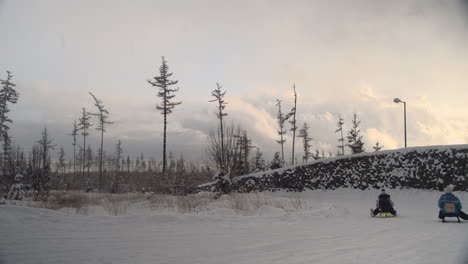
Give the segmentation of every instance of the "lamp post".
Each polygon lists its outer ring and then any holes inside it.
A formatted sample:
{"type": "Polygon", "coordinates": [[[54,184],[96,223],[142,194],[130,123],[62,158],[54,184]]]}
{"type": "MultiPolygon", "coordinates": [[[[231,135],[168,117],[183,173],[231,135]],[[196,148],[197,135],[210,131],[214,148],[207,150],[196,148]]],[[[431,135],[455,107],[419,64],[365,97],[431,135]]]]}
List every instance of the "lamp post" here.
{"type": "Polygon", "coordinates": [[[404,131],[405,145],[405,149],[407,146],[407,141],[406,124],[406,102],[405,102],[398,98],[394,98],[394,103],[403,103],[404,105],[404,131]]]}

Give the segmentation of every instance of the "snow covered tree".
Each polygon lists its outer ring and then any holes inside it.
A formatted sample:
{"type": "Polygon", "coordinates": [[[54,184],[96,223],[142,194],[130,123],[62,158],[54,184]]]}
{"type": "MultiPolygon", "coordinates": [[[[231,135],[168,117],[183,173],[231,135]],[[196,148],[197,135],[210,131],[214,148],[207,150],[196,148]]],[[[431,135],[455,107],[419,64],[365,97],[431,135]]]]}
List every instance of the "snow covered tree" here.
{"type": "Polygon", "coordinates": [[[293,132],[292,145],[292,153],[291,164],[295,164],[295,136],[297,128],[296,123],[297,102],[297,95],[295,87],[295,84],[293,84],[294,102],[294,106],[289,115],[293,116],[291,121],[288,121],[292,126],[290,130],[291,131],[293,132]]]}
{"type": "Polygon", "coordinates": [[[263,154],[257,146],[255,154],[253,161],[253,166],[252,170],[254,173],[257,172],[264,171],[265,169],[265,161],[263,158],[263,154]]]}
{"type": "Polygon", "coordinates": [[[373,146],[374,151],[377,152],[379,151],[384,147],[380,145],[379,142],[378,143],[377,141],[375,146],[373,146]]]}
{"type": "Polygon", "coordinates": [[[304,151],[303,160],[305,162],[307,162],[311,156],[310,147],[311,147],[310,142],[312,139],[309,135],[309,125],[308,127],[307,123],[304,123],[303,127],[300,129],[298,137],[301,137],[303,140],[303,147],[304,151]]]}
{"type": "Polygon", "coordinates": [[[220,134],[219,136],[221,140],[220,147],[220,154],[219,152],[221,162],[220,163],[220,170],[225,170],[226,166],[225,155],[226,155],[225,151],[224,134],[224,130],[223,117],[227,116],[228,114],[224,112],[227,102],[224,101],[224,97],[227,91],[222,92],[224,91],[221,90],[222,86],[218,83],[216,83],[217,87],[215,90],[213,90],[211,94],[215,99],[208,101],[211,102],[216,102],[217,104],[218,112],[217,110],[216,115],[220,122],[218,133],[220,134]]]}
{"type": "Polygon", "coordinates": [[[320,151],[317,149],[316,149],[314,154],[313,155],[314,160],[317,160],[322,158],[320,154],[320,151]]]}
{"type": "MultiPolygon", "coordinates": [[[[87,112],[85,108],[82,108],[82,115],[80,119],[79,118],[78,130],[80,130],[83,137],[83,147],[85,150],[86,146],[86,138],[89,134],[88,130],[92,125],[89,120],[91,119],[91,116],[89,112],[87,112]]],[[[85,163],[86,159],[85,156],[86,156],[84,152],[83,157],[84,157],[82,161],[82,175],[84,175],[85,169],[85,163]]]]}
{"type": "Polygon", "coordinates": [[[279,153],[280,152],[275,152],[273,160],[270,163],[270,164],[269,168],[273,170],[274,169],[282,168],[284,165],[284,163],[282,159],[280,158],[279,153]]]}
{"type": "Polygon", "coordinates": [[[354,113],[352,123],[352,128],[348,133],[347,138],[348,142],[347,146],[351,148],[352,154],[361,153],[365,151],[364,147],[364,143],[362,140],[362,136],[360,135],[360,131],[359,127],[360,121],[358,121],[357,115],[358,114],[354,113]]]}
{"type": "Polygon", "coordinates": [[[7,199],[12,200],[23,200],[25,196],[24,187],[22,183],[23,176],[21,174],[17,174],[14,178],[14,184],[12,184],[9,191],[7,195],[7,199]]]}
{"type": "MultiPolygon", "coordinates": [[[[109,114],[108,110],[106,110],[102,100],[98,99],[95,95],[90,92],[89,93],[93,98],[95,102],[95,106],[97,107],[98,111],[98,113],[90,113],[91,115],[96,116],[97,116],[99,121],[98,125],[95,129],[101,132],[101,140],[100,149],[103,149],[104,139],[103,141],[104,135],[106,131],[106,125],[114,123],[109,121],[108,122],[109,114]]],[[[103,160],[102,151],[100,151],[99,156],[99,191],[101,191],[102,183],[102,175],[103,169],[102,171],[103,160]]]]}
{"type": "Polygon", "coordinates": [[[281,158],[283,161],[284,164],[284,143],[286,142],[286,138],[285,140],[284,135],[288,132],[284,130],[284,125],[285,121],[287,121],[291,115],[291,113],[285,115],[282,111],[281,104],[282,101],[278,99],[277,98],[277,102],[276,106],[278,107],[277,120],[279,128],[279,130],[277,130],[278,135],[280,136],[280,140],[277,140],[277,144],[278,142],[281,146],[281,158]]]}
{"type": "Polygon", "coordinates": [[[337,156],[343,156],[345,153],[343,131],[344,120],[342,119],[340,115],[338,115],[339,119],[339,120],[337,124],[338,128],[335,132],[336,133],[338,133],[339,132],[341,137],[338,140],[338,149],[337,156]]]}
{"type": "Polygon", "coordinates": [[[214,182],[215,181],[211,190],[211,191],[216,192],[224,193],[225,194],[230,192],[232,183],[231,181],[231,177],[229,174],[222,171],[218,171],[213,177],[214,182]]]}
{"type": "Polygon", "coordinates": [[[162,98],[162,103],[156,106],[157,110],[160,110],[164,118],[163,125],[164,125],[163,140],[163,174],[166,173],[167,162],[166,157],[166,149],[167,127],[167,117],[172,111],[176,105],[179,105],[183,102],[174,102],[175,92],[179,90],[179,88],[171,88],[172,86],[177,84],[179,82],[176,80],[170,80],[170,77],[174,74],[169,72],[169,68],[166,60],[162,56],[162,65],[160,66],[159,73],[161,75],[153,77],[153,80],[147,80],[151,85],[159,88],[158,97],[162,98]]]}

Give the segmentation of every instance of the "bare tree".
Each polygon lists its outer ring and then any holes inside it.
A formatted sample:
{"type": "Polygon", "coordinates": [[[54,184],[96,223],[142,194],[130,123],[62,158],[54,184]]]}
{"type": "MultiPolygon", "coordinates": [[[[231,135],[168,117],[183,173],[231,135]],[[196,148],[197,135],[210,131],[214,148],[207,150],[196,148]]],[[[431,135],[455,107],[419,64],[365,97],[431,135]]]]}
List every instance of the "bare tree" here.
{"type": "Polygon", "coordinates": [[[338,124],[338,129],[334,132],[336,133],[340,132],[341,136],[338,141],[339,143],[338,147],[338,151],[337,156],[341,156],[344,155],[344,143],[343,130],[344,120],[340,117],[342,116],[338,115],[339,119],[338,124]],[[341,148],[341,153],[340,151],[341,148]]]}
{"type": "Polygon", "coordinates": [[[302,137],[303,139],[303,148],[304,150],[303,161],[307,162],[309,158],[310,158],[312,154],[310,151],[310,146],[311,148],[310,142],[312,139],[309,135],[309,127],[306,122],[303,126],[299,131],[299,133],[298,137],[302,137]]]}
{"type": "Polygon", "coordinates": [[[167,116],[171,113],[173,108],[177,105],[179,105],[183,102],[175,102],[171,100],[174,99],[175,95],[174,93],[180,89],[178,88],[171,88],[172,86],[177,84],[179,82],[176,80],[170,80],[170,77],[174,74],[169,72],[169,68],[166,60],[162,56],[162,64],[159,69],[159,76],[153,77],[153,80],[147,80],[151,85],[159,88],[158,97],[162,98],[162,103],[156,106],[157,110],[160,110],[164,118],[163,147],[163,174],[165,174],[167,165],[166,154],[167,123],[167,116]]]}
{"type": "Polygon", "coordinates": [[[228,114],[224,112],[227,102],[224,101],[224,97],[226,93],[226,91],[222,92],[221,88],[223,87],[218,83],[216,83],[217,87],[216,89],[212,91],[212,95],[215,99],[208,101],[211,102],[215,102],[219,105],[217,105],[218,111],[216,115],[220,122],[220,126],[219,130],[221,141],[221,156],[220,169],[221,171],[225,170],[225,168],[226,164],[224,154],[225,156],[224,145],[224,134],[223,121],[223,117],[228,115],[228,114]]]}
{"type": "Polygon", "coordinates": [[[239,152],[240,152],[238,137],[241,133],[241,129],[238,125],[237,127],[232,124],[230,125],[226,125],[223,127],[224,143],[224,155],[220,153],[222,153],[221,142],[221,134],[219,131],[215,132],[211,132],[208,137],[208,147],[206,150],[208,161],[217,167],[220,168],[223,161],[223,155],[224,157],[225,167],[226,173],[228,173],[232,176],[231,172],[235,172],[239,166],[240,158],[239,152]]]}
{"type": "MultiPolygon", "coordinates": [[[[107,109],[106,111],[104,104],[103,106],[103,101],[95,97],[95,95],[90,92],[89,93],[93,98],[95,102],[95,106],[97,107],[99,112],[97,113],[90,113],[91,115],[96,116],[97,116],[99,120],[99,123],[95,130],[101,131],[101,139],[100,150],[104,149],[103,148],[103,144],[104,132],[106,132],[105,126],[108,124],[113,124],[113,122],[108,121],[109,115],[109,113],[107,109]]],[[[102,185],[102,172],[103,158],[102,151],[99,151],[99,191],[101,191],[102,185]]]]}
{"type": "Polygon", "coordinates": [[[296,123],[297,104],[297,95],[295,87],[295,84],[293,84],[294,102],[294,106],[289,115],[293,116],[291,121],[288,121],[292,126],[290,130],[291,131],[293,132],[292,145],[292,155],[291,164],[295,164],[295,157],[294,159],[295,151],[295,136],[297,128],[296,123]]]}
{"type": "Polygon", "coordinates": [[[85,169],[85,163],[86,159],[85,157],[86,141],[86,137],[89,135],[88,130],[92,125],[89,121],[91,117],[90,113],[85,110],[87,109],[83,108],[82,109],[82,115],[80,119],[79,120],[78,129],[82,131],[81,133],[83,136],[83,150],[82,169],[82,175],[84,175],[85,169]]]}

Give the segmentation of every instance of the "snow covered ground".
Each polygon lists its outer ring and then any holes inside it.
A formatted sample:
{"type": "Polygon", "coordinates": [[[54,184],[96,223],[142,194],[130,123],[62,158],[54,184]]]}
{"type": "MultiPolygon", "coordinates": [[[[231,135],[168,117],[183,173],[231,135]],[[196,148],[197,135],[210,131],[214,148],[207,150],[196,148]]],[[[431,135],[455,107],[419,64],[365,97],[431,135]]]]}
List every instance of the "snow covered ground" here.
{"type": "MultiPolygon", "coordinates": [[[[378,191],[338,190],[334,191],[311,191],[297,194],[285,193],[268,193],[257,195],[253,194],[230,197],[225,196],[215,201],[198,197],[203,203],[195,209],[188,206],[190,213],[185,213],[161,206],[151,206],[147,199],[131,201],[121,215],[115,216],[97,205],[77,213],[70,209],[51,210],[9,205],[0,206],[0,263],[171,263],[175,264],[270,263],[464,263],[462,256],[468,246],[468,222],[443,224],[438,221],[436,203],[440,193],[436,192],[408,190],[389,190],[400,216],[392,219],[378,219],[369,217],[369,208],[374,206],[378,191]]],[[[456,193],[460,199],[468,206],[468,193],[456,193]]],[[[197,197],[193,197],[182,202],[189,202],[197,197]]]]}

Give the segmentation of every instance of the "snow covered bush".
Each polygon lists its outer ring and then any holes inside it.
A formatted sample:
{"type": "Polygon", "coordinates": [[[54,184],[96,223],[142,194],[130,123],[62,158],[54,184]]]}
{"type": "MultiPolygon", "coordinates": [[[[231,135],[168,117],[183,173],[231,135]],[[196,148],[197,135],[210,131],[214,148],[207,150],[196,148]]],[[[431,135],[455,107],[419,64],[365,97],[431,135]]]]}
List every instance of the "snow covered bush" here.
{"type": "Polygon", "coordinates": [[[14,200],[23,200],[25,196],[24,187],[22,183],[23,175],[19,174],[17,174],[14,178],[14,184],[11,186],[7,196],[7,199],[14,200]]]}
{"type": "MultiPolygon", "coordinates": [[[[260,191],[273,191],[280,189],[291,191],[301,191],[305,189],[325,189],[348,188],[362,189],[383,188],[407,188],[441,190],[448,184],[454,184],[462,190],[468,190],[468,178],[467,174],[468,162],[468,145],[454,145],[450,146],[416,147],[404,149],[366,153],[321,159],[313,162],[258,173],[235,177],[229,186],[231,190],[243,192],[260,191]]],[[[215,186],[212,184],[205,184],[205,188],[215,186]]]]}
{"type": "Polygon", "coordinates": [[[228,193],[231,191],[231,187],[232,183],[230,178],[230,174],[222,171],[218,171],[213,177],[214,182],[211,189],[212,192],[228,193]]]}

